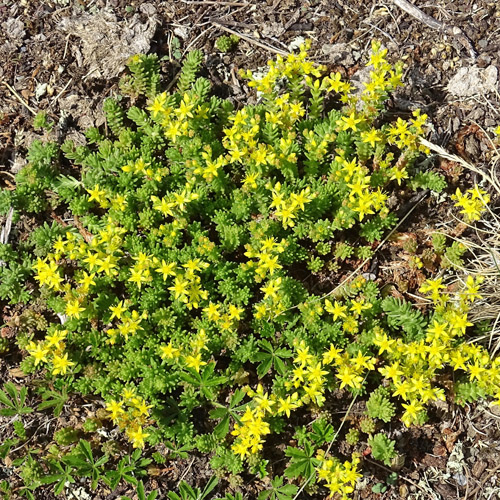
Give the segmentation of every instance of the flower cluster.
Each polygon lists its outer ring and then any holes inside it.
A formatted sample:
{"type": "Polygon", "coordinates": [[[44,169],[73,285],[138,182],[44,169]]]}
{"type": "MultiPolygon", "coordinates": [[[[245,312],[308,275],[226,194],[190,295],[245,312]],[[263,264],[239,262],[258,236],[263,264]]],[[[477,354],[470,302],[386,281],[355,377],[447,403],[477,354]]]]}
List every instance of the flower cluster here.
{"type": "MultiPolygon", "coordinates": [[[[400,398],[402,410],[401,421],[407,426],[421,423],[425,417],[425,409],[431,401],[445,400],[445,390],[436,383],[447,366],[470,381],[476,383],[483,392],[497,398],[500,396],[500,358],[492,359],[483,347],[460,342],[467,328],[472,325],[467,316],[471,304],[480,297],[479,290],[482,278],[469,276],[466,281],[465,288],[452,297],[446,291],[441,278],[428,280],[421,286],[421,292],[427,294],[434,305],[432,320],[423,332],[422,338],[416,341],[409,341],[399,337],[394,338],[379,326],[375,326],[370,333],[372,348],[365,353],[361,348],[346,351],[332,344],[320,360],[302,340],[296,344],[296,355],[284,386],[288,395],[264,397],[270,415],[290,417],[292,411],[304,405],[324,406],[326,389],[333,389],[330,375],[332,371],[340,389],[358,390],[379,372],[385,385],[392,388],[392,397],[400,398]]],[[[345,302],[325,300],[325,311],[332,315],[334,321],[343,321],[343,327],[347,334],[352,330],[351,322],[355,324],[354,332],[362,333],[365,320],[364,313],[372,308],[372,304],[366,303],[362,297],[355,297],[345,302]]],[[[246,447],[242,456],[253,454],[252,447],[246,447]]],[[[360,277],[353,289],[365,281],[360,277]]],[[[259,386],[258,393],[262,396],[262,386],[259,386]]]]}
{"type": "Polygon", "coordinates": [[[244,255],[250,259],[258,259],[255,261],[248,261],[246,266],[255,268],[256,279],[264,280],[267,275],[272,276],[276,271],[281,270],[283,266],[279,264],[279,255],[285,251],[286,244],[286,240],[282,239],[280,242],[276,242],[274,238],[268,238],[257,241],[261,248],[254,249],[251,243],[246,245],[247,252],[244,255]]]}
{"type": "Polygon", "coordinates": [[[143,448],[145,444],[145,439],[150,435],[142,429],[148,421],[150,415],[149,410],[153,406],[147,404],[145,400],[139,395],[134,387],[126,387],[122,392],[121,399],[117,400],[112,400],[107,403],[106,408],[112,421],[122,430],[124,430],[134,448],[143,448]]]}
{"type": "Polygon", "coordinates": [[[346,500],[350,498],[349,496],[354,490],[356,483],[362,476],[358,469],[361,459],[357,456],[353,456],[351,461],[347,460],[343,462],[336,458],[327,456],[321,449],[316,458],[321,462],[317,470],[319,479],[325,482],[328,489],[331,495],[337,494],[342,500],[346,500]]]}
{"type": "Polygon", "coordinates": [[[275,208],[274,216],[278,218],[282,223],[284,228],[295,226],[294,218],[295,220],[299,211],[305,211],[305,204],[310,203],[316,195],[310,193],[310,187],[305,188],[299,194],[291,193],[289,197],[285,198],[281,189],[282,188],[281,183],[277,182],[272,188],[272,202],[269,208],[275,208]]]}
{"type": "Polygon", "coordinates": [[[184,350],[182,347],[176,347],[170,342],[166,345],[160,346],[160,355],[162,359],[172,364],[175,363],[181,363],[185,366],[199,372],[201,367],[207,365],[207,362],[202,360],[202,350],[208,350],[206,345],[207,341],[207,337],[205,330],[201,329],[199,333],[189,341],[189,345],[184,346],[184,350]]]}
{"type": "MultiPolygon", "coordinates": [[[[311,45],[309,40],[300,48],[300,52],[289,54],[285,60],[282,56],[277,56],[275,61],[272,60],[268,62],[269,69],[262,78],[255,78],[250,70],[242,71],[243,76],[249,80],[249,87],[253,87],[259,92],[265,94],[270,94],[275,93],[278,79],[285,77],[291,82],[301,81],[304,76],[316,77],[320,77],[327,67],[316,65],[307,59],[309,49],[311,45]]],[[[347,92],[350,88],[349,84],[340,83],[338,87],[347,92]]],[[[301,85],[297,90],[301,90],[301,85]]]]}
{"type": "Polygon", "coordinates": [[[470,222],[479,220],[486,209],[486,205],[490,202],[490,197],[488,193],[476,185],[472,188],[462,193],[461,189],[457,187],[455,194],[450,197],[455,201],[455,206],[463,209],[459,212],[463,214],[466,221],[470,222]]]}
{"type": "Polygon", "coordinates": [[[234,429],[231,434],[236,437],[231,449],[238,455],[242,457],[250,456],[258,453],[263,448],[264,436],[271,434],[269,423],[265,421],[266,414],[273,414],[272,408],[276,402],[273,396],[264,391],[263,387],[260,383],[255,391],[249,390],[247,394],[253,398],[254,407],[248,406],[239,421],[234,424],[234,429]]]}
{"type": "Polygon", "coordinates": [[[70,367],[76,364],[68,359],[68,354],[65,350],[65,339],[68,334],[67,330],[53,328],[46,336],[44,341],[35,342],[31,340],[26,348],[28,352],[34,359],[34,365],[36,366],[42,363],[50,363],[52,366],[52,374],[56,375],[60,374],[65,375],[70,367]]]}
{"type": "MultiPolygon", "coordinates": [[[[300,399],[297,392],[293,393],[291,402],[288,397],[287,399],[291,410],[304,404],[313,404],[321,407],[325,400],[324,393],[327,380],[325,376],[330,373],[324,369],[329,361],[324,359],[324,363],[311,353],[309,348],[303,341],[298,343],[296,350],[296,357],[294,360],[294,367],[292,371],[293,377],[285,383],[285,388],[296,390],[300,389],[300,399]]],[[[289,410],[286,415],[289,416],[289,410]]]]}

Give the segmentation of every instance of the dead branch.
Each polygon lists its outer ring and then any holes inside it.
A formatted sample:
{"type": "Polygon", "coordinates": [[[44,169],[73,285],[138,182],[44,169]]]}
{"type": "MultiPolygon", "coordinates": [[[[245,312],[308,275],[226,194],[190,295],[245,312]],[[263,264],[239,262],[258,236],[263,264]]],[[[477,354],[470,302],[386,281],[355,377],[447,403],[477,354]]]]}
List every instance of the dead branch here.
{"type": "Polygon", "coordinates": [[[10,86],[6,81],[0,81],[13,95],[20,103],[34,115],[38,114],[37,113],[32,107],[30,107],[28,103],[17,93],[15,89],[10,86]]]}
{"type": "Polygon", "coordinates": [[[289,54],[287,52],[267,44],[261,42],[253,38],[241,33],[237,32],[218,22],[212,21],[213,24],[219,28],[229,33],[233,34],[246,41],[250,43],[258,46],[262,48],[281,55],[286,56],[289,54]]]}
{"type": "Polygon", "coordinates": [[[470,56],[475,60],[477,58],[477,54],[471,42],[459,27],[455,26],[449,26],[446,24],[441,22],[426,14],[413,4],[406,0],[392,0],[394,4],[407,13],[432,29],[434,29],[445,33],[448,35],[456,37],[469,52],[470,56]]]}
{"type": "Polygon", "coordinates": [[[252,6],[255,4],[244,2],[223,1],[217,0],[182,0],[182,3],[193,5],[206,5],[229,6],[234,6],[238,7],[243,6],[252,6]]]}

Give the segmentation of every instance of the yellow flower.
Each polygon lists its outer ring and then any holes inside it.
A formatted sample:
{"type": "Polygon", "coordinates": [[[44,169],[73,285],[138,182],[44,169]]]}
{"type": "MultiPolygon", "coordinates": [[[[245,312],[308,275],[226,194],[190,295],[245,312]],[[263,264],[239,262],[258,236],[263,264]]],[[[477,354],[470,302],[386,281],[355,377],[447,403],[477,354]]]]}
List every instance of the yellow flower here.
{"type": "Polygon", "coordinates": [[[171,359],[178,358],[180,355],[180,351],[179,349],[174,347],[170,341],[166,346],[160,346],[161,354],[161,358],[164,359],[171,359]]]}
{"type": "Polygon", "coordinates": [[[82,285],[84,289],[88,289],[91,286],[96,284],[94,280],[95,274],[93,273],[89,275],[86,271],[85,273],[84,271],[83,276],[79,281],[78,279],[78,283],[82,285]]]}
{"type": "Polygon", "coordinates": [[[182,135],[181,124],[178,120],[174,122],[169,122],[164,134],[166,138],[170,139],[174,145],[177,141],[177,137],[181,135],[182,135]]]}
{"type": "Polygon", "coordinates": [[[98,184],[96,184],[92,190],[87,189],[87,191],[90,195],[88,201],[92,201],[94,200],[100,203],[105,199],[104,197],[106,193],[106,191],[100,189],[98,184]]]}
{"type": "Polygon", "coordinates": [[[386,61],[385,57],[387,53],[387,49],[380,49],[378,50],[373,52],[370,56],[369,62],[368,64],[373,66],[376,69],[382,65],[387,62],[386,61]]]}
{"type": "Polygon", "coordinates": [[[44,346],[43,343],[36,343],[31,341],[27,347],[27,351],[34,357],[35,361],[35,367],[41,362],[48,362],[46,357],[50,350],[44,346]]]}
{"type": "Polygon", "coordinates": [[[207,363],[201,360],[201,355],[199,352],[196,356],[188,355],[190,356],[185,356],[184,360],[186,364],[189,368],[193,368],[198,372],[200,371],[200,367],[206,365],[207,363]]]}
{"type": "Polygon", "coordinates": [[[422,293],[427,293],[431,292],[431,297],[433,301],[437,301],[441,295],[440,290],[446,289],[446,286],[442,284],[443,278],[438,278],[436,279],[427,279],[425,283],[420,287],[419,291],[422,293]]]}
{"type": "Polygon", "coordinates": [[[466,367],[470,374],[471,381],[475,379],[479,380],[478,381],[482,379],[482,375],[480,375],[486,371],[486,369],[482,366],[480,366],[477,360],[472,364],[468,364],[467,367],[466,367]]]}
{"type": "Polygon", "coordinates": [[[459,314],[455,312],[454,314],[450,315],[449,320],[450,326],[460,334],[462,335],[465,333],[467,326],[473,326],[473,323],[469,322],[467,318],[467,313],[459,314]]]}
{"type": "Polygon", "coordinates": [[[166,102],[167,96],[166,92],[156,95],[153,101],[146,109],[152,113],[153,117],[156,117],[157,115],[165,113],[166,109],[166,102]]]}
{"type": "Polygon", "coordinates": [[[427,353],[427,358],[429,365],[432,369],[437,369],[442,368],[444,364],[448,359],[447,346],[439,341],[434,341],[429,345],[425,346],[427,353]]]}
{"type": "Polygon", "coordinates": [[[375,359],[370,356],[364,356],[361,350],[359,350],[355,358],[352,358],[351,360],[356,368],[359,369],[364,369],[373,370],[374,368],[375,363],[375,359]]]}
{"type": "Polygon", "coordinates": [[[421,110],[416,110],[412,112],[412,114],[415,118],[411,120],[413,124],[417,129],[420,134],[422,132],[422,128],[426,121],[428,117],[426,114],[421,114],[421,110]]]}
{"type": "Polygon", "coordinates": [[[122,315],[127,309],[124,304],[124,301],[119,301],[117,305],[115,306],[110,306],[109,309],[112,313],[110,317],[110,321],[111,320],[116,317],[117,319],[121,319],[122,315]]]}
{"type": "Polygon", "coordinates": [[[275,271],[281,269],[282,267],[278,262],[278,254],[272,257],[267,254],[260,254],[259,256],[258,267],[256,271],[263,279],[268,269],[270,275],[273,275],[275,271]]]}
{"type": "Polygon", "coordinates": [[[155,270],[163,275],[163,279],[164,281],[170,276],[174,276],[177,274],[175,273],[176,267],[176,263],[174,262],[167,263],[163,258],[159,267],[155,268],[155,270]]]}
{"type": "Polygon", "coordinates": [[[344,331],[351,334],[355,334],[358,331],[359,327],[358,323],[355,317],[353,316],[348,316],[344,321],[342,326],[344,331]]]}
{"type": "Polygon", "coordinates": [[[275,215],[281,219],[284,228],[292,227],[296,224],[292,219],[296,219],[296,215],[294,213],[294,206],[285,206],[283,203],[280,208],[276,210],[275,215]]]}
{"type": "Polygon", "coordinates": [[[106,333],[109,337],[110,338],[106,340],[106,344],[107,343],[111,345],[117,344],[116,343],[118,333],[116,329],[112,328],[109,328],[106,332],[106,333]]]}
{"type": "Polygon", "coordinates": [[[304,344],[301,344],[301,346],[297,348],[297,356],[294,360],[294,363],[299,363],[302,365],[307,365],[310,361],[314,359],[312,355],[310,354],[309,353],[309,347],[304,344]]]}
{"type": "Polygon", "coordinates": [[[411,387],[410,383],[406,380],[400,382],[396,380],[393,380],[396,389],[392,395],[395,396],[401,396],[404,400],[408,400],[408,395],[411,391],[411,387]]]}
{"type": "Polygon", "coordinates": [[[256,189],[257,187],[257,182],[256,182],[259,176],[259,173],[251,173],[247,174],[243,180],[243,186],[247,187],[248,188],[256,189]]]}
{"type": "Polygon", "coordinates": [[[482,299],[482,297],[479,293],[479,289],[484,280],[484,276],[477,276],[475,280],[473,276],[469,275],[466,281],[466,287],[465,298],[472,303],[477,299],[482,299]]]}
{"type": "Polygon", "coordinates": [[[380,334],[382,333],[377,332],[373,342],[375,345],[379,347],[379,351],[378,353],[379,355],[386,351],[390,354],[393,350],[393,345],[395,344],[395,340],[391,339],[389,339],[386,333],[380,334]]]}
{"type": "Polygon", "coordinates": [[[340,92],[343,90],[345,83],[341,81],[341,74],[338,72],[330,74],[330,77],[325,78],[329,84],[329,86],[327,90],[329,92],[340,92]]]}
{"type": "Polygon", "coordinates": [[[355,112],[353,112],[347,117],[343,116],[339,121],[338,119],[336,123],[340,128],[340,129],[345,131],[350,129],[354,131],[355,132],[358,130],[356,125],[364,120],[361,118],[356,118],[355,112]]]}
{"type": "Polygon", "coordinates": [[[53,288],[56,290],[60,290],[60,285],[63,280],[58,273],[58,265],[54,262],[50,262],[48,263],[44,260],[38,259],[37,264],[34,266],[37,270],[37,274],[35,278],[39,281],[41,285],[46,284],[49,288],[53,288]]]}
{"type": "Polygon", "coordinates": [[[401,186],[401,180],[406,179],[409,177],[407,170],[404,168],[397,168],[395,167],[391,169],[392,176],[391,174],[390,180],[396,180],[399,186],[400,184],[401,186]]]}
{"type": "Polygon", "coordinates": [[[57,330],[51,335],[47,335],[45,340],[48,342],[48,346],[58,346],[61,341],[65,338],[68,333],[67,329],[61,331],[57,330]]]}
{"type": "Polygon", "coordinates": [[[254,316],[256,319],[260,319],[264,317],[267,313],[269,310],[266,304],[261,303],[255,305],[256,312],[255,312],[254,316]]]}
{"type": "Polygon", "coordinates": [[[124,400],[127,401],[132,400],[135,396],[136,398],[136,392],[135,388],[129,388],[125,387],[122,391],[122,395],[124,400]]]}
{"type": "Polygon", "coordinates": [[[265,299],[269,297],[273,299],[277,299],[278,296],[277,293],[280,289],[281,281],[282,281],[281,277],[276,279],[268,281],[267,285],[261,287],[261,291],[263,291],[265,295],[264,296],[265,299]]]}
{"type": "Polygon", "coordinates": [[[70,317],[74,317],[77,319],[81,318],[80,317],[80,313],[85,311],[85,307],[80,307],[80,302],[76,299],[71,301],[68,301],[67,305],[66,303],[65,314],[70,317]]]}
{"type": "Polygon", "coordinates": [[[376,142],[378,142],[382,141],[382,139],[379,133],[376,129],[373,128],[369,131],[365,131],[361,132],[361,136],[362,142],[367,143],[368,143],[373,147],[375,147],[376,142]]]}
{"type": "Polygon", "coordinates": [[[207,346],[206,345],[208,340],[205,329],[201,329],[199,333],[191,340],[190,344],[192,348],[195,352],[199,352],[203,349],[209,350],[207,346]]]}
{"type": "Polygon", "coordinates": [[[359,213],[359,220],[362,221],[366,215],[372,214],[375,212],[371,208],[373,204],[373,199],[371,193],[367,192],[360,196],[352,206],[353,210],[359,213]]]}
{"type": "Polygon", "coordinates": [[[427,339],[449,339],[448,329],[448,325],[445,323],[441,323],[434,319],[432,327],[427,327],[427,339]]]}
{"type": "Polygon", "coordinates": [[[316,195],[314,194],[310,194],[310,187],[303,189],[299,194],[291,193],[290,197],[293,203],[293,206],[299,207],[303,212],[305,209],[305,203],[309,203],[313,200],[316,195]]]}
{"type": "Polygon", "coordinates": [[[137,427],[128,428],[126,432],[133,445],[133,448],[143,448],[145,444],[144,439],[150,435],[148,433],[144,433],[141,426],[135,426],[137,427]]]}
{"type": "Polygon", "coordinates": [[[98,271],[99,272],[104,272],[107,276],[119,274],[118,273],[116,269],[116,259],[113,255],[108,255],[106,258],[97,260],[97,265],[99,266],[98,271]]]}
{"type": "Polygon", "coordinates": [[[244,309],[242,308],[240,308],[232,304],[230,304],[229,307],[229,317],[232,319],[240,320],[241,319],[241,315],[244,311],[244,309]]]}
{"type": "Polygon", "coordinates": [[[422,405],[415,401],[412,401],[408,404],[401,404],[405,408],[405,412],[401,418],[401,420],[407,428],[413,423],[418,423],[419,419],[419,415],[424,409],[422,405]]]}
{"type": "Polygon", "coordinates": [[[191,111],[195,104],[191,102],[191,97],[186,93],[181,101],[178,108],[175,112],[180,120],[184,120],[186,118],[193,118],[193,115],[191,111]]]}
{"type": "Polygon", "coordinates": [[[132,402],[133,406],[135,406],[134,416],[137,417],[145,416],[145,417],[149,416],[149,409],[153,407],[153,405],[147,405],[146,401],[144,399],[140,398],[134,398],[132,402]]]}
{"type": "Polygon", "coordinates": [[[361,300],[353,300],[352,303],[351,308],[350,310],[354,312],[355,316],[359,316],[363,310],[367,310],[371,308],[372,308],[372,304],[368,303],[366,304],[364,303],[364,299],[359,299],[361,300]]]}
{"type": "MultiPolygon", "coordinates": [[[[285,413],[288,418],[290,417],[290,411],[298,407],[299,405],[295,403],[291,396],[289,395],[286,399],[280,398],[278,400],[278,406],[279,404],[277,411],[278,414],[285,413]]],[[[296,397],[295,400],[297,399],[296,397]]]]}
{"type": "Polygon", "coordinates": [[[331,314],[333,315],[333,320],[335,321],[339,318],[346,318],[347,316],[345,313],[347,306],[342,306],[339,302],[335,301],[333,305],[332,304],[328,299],[325,299],[325,310],[331,314]]]}
{"type": "Polygon", "coordinates": [[[454,370],[455,370],[461,369],[466,371],[467,367],[465,363],[468,359],[468,357],[464,357],[462,353],[457,349],[455,349],[451,352],[450,357],[450,363],[452,366],[454,370]]]}
{"type": "Polygon", "coordinates": [[[68,354],[66,353],[62,356],[54,355],[54,357],[52,361],[53,367],[52,375],[56,375],[60,373],[64,375],[65,373],[66,375],[67,368],[76,364],[72,362],[67,359],[68,358],[68,354]]]}
{"type": "Polygon", "coordinates": [[[123,408],[123,401],[118,402],[114,400],[111,401],[111,402],[106,405],[106,409],[111,415],[112,420],[116,420],[121,414],[125,413],[125,412],[123,408]]]}
{"type": "Polygon", "coordinates": [[[330,347],[328,351],[323,354],[323,363],[326,364],[331,364],[331,363],[340,359],[340,355],[342,351],[342,350],[337,348],[332,344],[330,344],[330,347]]]}
{"type": "Polygon", "coordinates": [[[189,282],[179,275],[180,276],[176,276],[173,286],[168,288],[170,291],[174,292],[175,299],[180,300],[187,303],[187,298],[186,296],[188,289],[189,282]]]}
{"type": "Polygon", "coordinates": [[[60,235],[57,240],[54,242],[53,247],[54,250],[59,253],[63,253],[65,249],[65,243],[60,235]]]}
{"type": "MultiPolygon", "coordinates": [[[[87,250],[87,258],[82,260],[88,264],[90,271],[91,271],[96,267],[98,266],[99,257],[99,253],[93,253],[89,250],[87,250]]],[[[97,240],[92,240],[95,241],[97,240]]]]}
{"type": "Polygon", "coordinates": [[[389,378],[395,383],[399,381],[401,376],[402,376],[404,371],[400,370],[400,365],[398,361],[394,362],[390,365],[379,368],[378,370],[384,377],[389,378]]]}
{"type": "Polygon", "coordinates": [[[348,386],[357,389],[361,388],[361,384],[363,380],[363,378],[357,374],[355,369],[351,366],[346,364],[340,367],[336,376],[341,381],[340,388],[341,389],[347,385],[348,386]]]}
{"type": "Polygon", "coordinates": [[[463,209],[460,213],[464,214],[466,220],[471,221],[479,220],[481,216],[490,200],[490,196],[486,192],[475,185],[474,188],[468,190],[463,194],[459,188],[457,188],[456,193],[450,197],[456,201],[455,206],[463,208],[463,209]]]}
{"type": "Polygon", "coordinates": [[[127,281],[135,283],[140,290],[143,283],[151,282],[152,278],[149,269],[144,269],[140,267],[134,266],[130,271],[130,277],[127,281]]]}
{"type": "Polygon", "coordinates": [[[207,314],[208,319],[211,321],[217,321],[221,318],[221,314],[219,310],[221,305],[210,302],[208,306],[202,310],[207,314]]]}
{"type": "Polygon", "coordinates": [[[257,389],[257,394],[254,398],[257,404],[256,410],[262,411],[263,415],[265,412],[272,413],[272,406],[274,406],[276,402],[270,397],[269,397],[268,393],[263,393],[263,391],[259,393],[259,386],[262,390],[262,385],[261,387],[260,383],[257,389]]]}
{"type": "Polygon", "coordinates": [[[314,383],[310,385],[304,385],[303,388],[306,395],[302,399],[303,403],[307,403],[311,401],[315,402],[320,408],[327,399],[323,396],[323,386],[320,384],[314,383]]]}
{"type": "Polygon", "coordinates": [[[330,372],[323,370],[322,371],[322,366],[321,362],[317,362],[314,366],[311,365],[308,370],[307,375],[308,382],[313,382],[320,384],[322,384],[324,380],[324,376],[328,374],[330,372]]]}

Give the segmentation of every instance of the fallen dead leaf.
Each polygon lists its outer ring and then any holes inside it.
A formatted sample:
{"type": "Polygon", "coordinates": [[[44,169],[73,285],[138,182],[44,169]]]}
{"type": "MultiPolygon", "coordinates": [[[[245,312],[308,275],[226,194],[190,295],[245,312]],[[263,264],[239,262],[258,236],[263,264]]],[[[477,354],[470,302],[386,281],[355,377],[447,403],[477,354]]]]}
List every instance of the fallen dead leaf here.
{"type": "Polygon", "coordinates": [[[23,378],[27,376],[20,368],[14,368],[9,370],[9,374],[11,377],[18,378],[23,378]]]}
{"type": "Polygon", "coordinates": [[[445,428],[442,432],[443,435],[446,448],[450,454],[453,451],[455,443],[457,439],[460,434],[459,430],[454,432],[449,428],[445,428]]]}

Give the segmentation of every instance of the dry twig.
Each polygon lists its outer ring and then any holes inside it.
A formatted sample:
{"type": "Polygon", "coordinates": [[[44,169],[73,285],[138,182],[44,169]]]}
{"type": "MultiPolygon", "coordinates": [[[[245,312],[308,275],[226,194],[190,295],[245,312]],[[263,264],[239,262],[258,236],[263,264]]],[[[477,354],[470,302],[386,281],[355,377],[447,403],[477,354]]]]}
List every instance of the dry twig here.
{"type": "Polygon", "coordinates": [[[479,498],[478,495],[482,490],[485,485],[495,474],[500,468],[500,464],[490,471],[488,475],[482,479],[480,483],[471,493],[471,497],[475,498],[479,498]]]}
{"type": "MultiPolygon", "coordinates": [[[[500,217],[494,208],[486,204],[487,216],[482,218],[480,226],[467,225],[475,231],[475,237],[456,238],[449,234],[447,236],[464,245],[471,255],[464,267],[459,267],[464,276],[469,275],[483,276],[484,280],[480,290],[481,298],[473,303],[469,317],[475,323],[482,321],[490,321],[489,331],[483,335],[474,337],[473,342],[487,341],[487,347],[493,357],[500,349],[500,299],[499,295],[500,285],[500,217]]],[[[488,172],[479,168],[460,157],[449,153],[442,148],[422,138],[421,143],[440,156],[460,164],[469,170],[481,176],[495,193],[500,196],[500,179],[495,169],[497,160],[496,158],[488,172]]],[[[497,152],[496,145],[492,142],[493,149],[497,152]]],[[[463,286],[465,286],[465,279],[461,279],[463,286]]]]}
{"type": "Polygon", "coordinates": [[[469,163],[459,156],[449,153],[441,147],[430,142],[425,139],[421,138],[420,141],[422,144],[442,157],[455,162],[459,163],[468,169],[480,175],[489,183],[494,187],[498,194],[500,194],[500,184],[499,180],[495,179],[487,173],[481,170],[473,165],[469,163]]]}
{"type": "Polygon", "coordinates": [[[212,21],[214,25],[223,30],[227,32],[237,36],[242,39],[248,42],[270,51],[276,53],[280,55],[286,56],[289,54],[285,51],[277,48],[259,41],[253,38],[241,33],[237,32],[226,26],[215,21],[212,21]]]}
{"type": "Polygon", "coordinates": [[[448,35],[456,37],[469,52],[470,56],[475,60],[477,58],[477,54],[471,42],[459,27],[455,26],[450,26],[435,19],[425,13],[413,4],[406,0],[392,0],[394,4],[407,13],[432,29],[434,29],[445,33],[448,35]]]}
{"type": "Polygon", "coordinates": [[[70,79],[63,88],[56,96],[56,97],[52,99],[51,105],[54,105],[58,100],[61,96],[67,89],[72,82],[73,80],[72,76],[70,79]]]}
{"type": "Polygon", "coordinates": [[[229,6],[234,6],[238,7],[245,6],[251,6],[256,4],[244,2],[210,0],[182,0],[182,3],[193,5],[206,5],[229,6]]]}
{"type": "Polygon", "coordinates": [[[33,108],[29,106],[29,105],[17,92],[17,91],[6,82],[5,81],[1,81],[20,103],[25,107],[34,115],[38,114],[37,113],[33,108]]]}
{"type": "MultiPolygon", "coordinates": [[[[354,395],[353,399],[352,399],[348,408],[338,428],[330,442],[325,453],[325,457],[329,453],[331,449],[333,444],[337,438],[341,431],[357,399],[357,395],[354,395]]],[[[293,498],[293,500],[297,500],[302,492],[310,481],[311,481],[314,476],[314,474],[307,478],[304,482],[301,487],[293,498]]],[[[363,383],[365,381],[368,375],[368,373],[364,377],[363,383]]]]}
{"type": "MultiPolygon", "coordinates": [[[[5,224],[0,234],[0,244],[7,244],[12,226],[12,222],[14,210],[12,207],[10,207],[6,218],[5,224]]],[[[1,260],[0,261],[0,266],[4,266],[5,262],[1,260]]]]}

